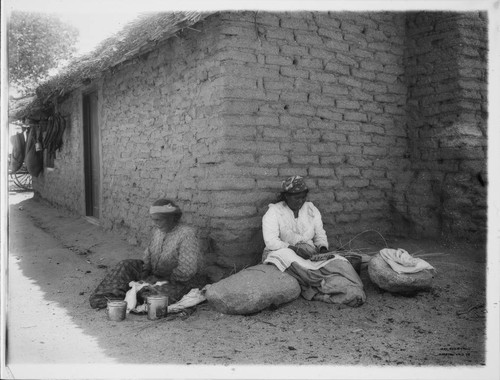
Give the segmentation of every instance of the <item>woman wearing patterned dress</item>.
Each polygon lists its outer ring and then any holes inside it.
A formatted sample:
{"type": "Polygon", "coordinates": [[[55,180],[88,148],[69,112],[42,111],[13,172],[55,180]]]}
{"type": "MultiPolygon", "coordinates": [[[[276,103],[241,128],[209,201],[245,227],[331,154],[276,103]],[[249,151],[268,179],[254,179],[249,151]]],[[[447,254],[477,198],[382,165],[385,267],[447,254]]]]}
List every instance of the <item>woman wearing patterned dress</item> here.
{"type": "Polygon", "coordinates": [[[198,239],[194,228],[181,222],[182,211],[174,202],[168,199],[158,199],[150,208],[150,216],[155,226],[151,242],[144,252],[143,260],[137,259],[129,259],[119,262],[103,280],[92,294],[90,298],[90,304],[92,308],[105,308],[109,299],[118,299],[123,300],[129,288],[130,281],[143,281],[153,285],[158,281],[167,281],[160,287],[150,287],[144,288],[146,293],[156,292],[166,294],[169,298],[169,303],[175,302],[194,287],[201,287],[206,283],[204,277],[200,275],[202,263],[202,256],[198,239]]]}

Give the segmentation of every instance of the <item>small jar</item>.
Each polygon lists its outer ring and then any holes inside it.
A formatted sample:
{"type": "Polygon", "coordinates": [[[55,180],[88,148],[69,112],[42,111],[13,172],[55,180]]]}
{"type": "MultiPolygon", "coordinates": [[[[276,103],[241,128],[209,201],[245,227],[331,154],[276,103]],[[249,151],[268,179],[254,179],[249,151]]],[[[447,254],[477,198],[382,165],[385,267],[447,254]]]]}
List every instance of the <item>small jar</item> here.
{"type": "Polygon", "coordinates": [[[147,297],[147,318],[150,320],[154,320],[162,318],[166,316],[167,314],[168,301],[168,297],[163,295],[151,295],[147,297]]]}
{"type": "Polygon", "coordinates": [[[107,302],[107,310],[108,319],[112,321],[122,321],[125,319],[126,315],[127,302],[125,301],[115,300],[111,300],[107,302]]]}

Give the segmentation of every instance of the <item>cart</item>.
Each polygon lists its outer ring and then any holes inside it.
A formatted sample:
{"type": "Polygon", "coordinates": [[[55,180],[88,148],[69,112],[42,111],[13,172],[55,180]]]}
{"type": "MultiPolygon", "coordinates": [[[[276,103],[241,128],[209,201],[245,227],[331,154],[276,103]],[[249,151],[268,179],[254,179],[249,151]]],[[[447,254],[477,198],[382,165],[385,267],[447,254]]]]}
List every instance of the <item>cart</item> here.
{"type": "Polygon", "coordinates": [[[32,177],[29,173],[26,167],[25,163],[23,163],[23,165],[15,172],[13,172],[9,170],[9,176],[10,180],[14,183],[19,190],[27,191],[31,191],[32,189],[32,177]]]}

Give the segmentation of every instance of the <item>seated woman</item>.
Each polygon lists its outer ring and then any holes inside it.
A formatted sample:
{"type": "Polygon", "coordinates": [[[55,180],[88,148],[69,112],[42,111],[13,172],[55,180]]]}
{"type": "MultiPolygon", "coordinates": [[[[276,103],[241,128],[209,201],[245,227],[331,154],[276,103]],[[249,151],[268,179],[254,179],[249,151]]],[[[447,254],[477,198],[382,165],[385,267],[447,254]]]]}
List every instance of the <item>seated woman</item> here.
{"type": "Polygon", "coordinates": [[[366,299],[362,282],[358,275],[348,260],[341,256],[337,255],[332,259],[314,262],[309,260],[314,254],[327,252],[329,247],[320,212],[312,203],[305,200],[309,191],[303,178],[299,176],[293,176],[282,182],[282,191],[278,200],[275,204],[270,204],[268,210],[263,218],[262,225],[265,248],[263,254],[263,262],[276,265],[281,271],[285,271],[298,280],[302,290],[302,296],[308,300],[318,300],[329,303],[342,303],[353,307],[361,305],[366,299]]]}
{"type": "MultiPolygon", "coordinates": [[[[156,289],[157,293],[167,294],[169,300],[169,304],[177,301],[194,287],[203,287],[206,283],[203,276],[199,274],[202,263],[202,255],[200,249],[200,244],[194,228],[180,222],[182,213],[179,207],[169,199],[159,199],[149,208],[150,216],[155,225],[155,229],[150,244],[145,250],[143,260],[137,259],[129,259],[119,262],[113,269],[102,281],[90,297],[90,304],[92,308],[106,308],[108,299],[124,299],[131,281],[144,281],[154,285],[157,281],[167,281],[167,283],[156,289]]],[[[155,288],[147,287],[146,291],[155,293],[155,288]]]]}

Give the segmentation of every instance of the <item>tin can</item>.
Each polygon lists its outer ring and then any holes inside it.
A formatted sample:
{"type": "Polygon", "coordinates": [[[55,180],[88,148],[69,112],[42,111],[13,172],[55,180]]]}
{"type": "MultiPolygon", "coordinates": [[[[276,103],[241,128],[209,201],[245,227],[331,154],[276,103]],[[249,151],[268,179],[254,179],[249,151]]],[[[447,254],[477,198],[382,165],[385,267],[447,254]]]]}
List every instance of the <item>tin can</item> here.
{"type": "Polygon", "coordinates": [[[149,320],[154,320],[165,317],[167,314],[168,301],[168,297],[163,295],[152,295],[147,297],[147,316],[149,320]]]}
{"type": "Polygon", "coordinates": [[[107,310],[108,319],[112,321],[122,321],[125,319],[126,315],[127,302],[125,301],[115,300],[111,300],[107,302],[107,310]]]}

